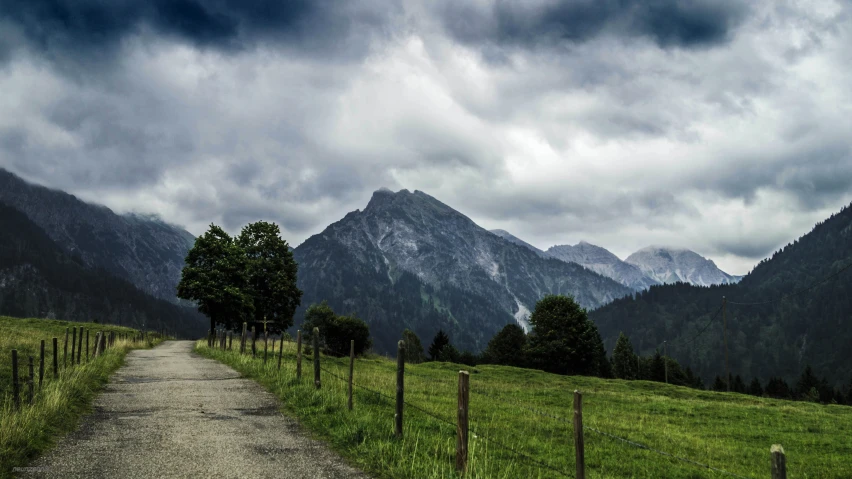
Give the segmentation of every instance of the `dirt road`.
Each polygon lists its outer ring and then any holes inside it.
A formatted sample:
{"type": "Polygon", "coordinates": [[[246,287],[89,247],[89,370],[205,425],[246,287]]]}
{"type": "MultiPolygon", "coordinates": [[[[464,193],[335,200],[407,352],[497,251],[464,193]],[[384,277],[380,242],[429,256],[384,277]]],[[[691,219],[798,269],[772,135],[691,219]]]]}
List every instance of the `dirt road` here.
{"type": "Polygon", "coordinates": [[[126,364],[111,378],[111,382],[95,401],[93,414],[84,418],[80,428],[66,437],[50,452],[19,473],[20,477],[93,478],[150,478],[173,477],[247,478],[364,478],[368,477],[346,464],[323,444],[309,438],[295,421],[281,414],[278,401],[255,382],[240,377],[236,371],[218,362],[191,353],[193,342],[172,340],[150,350],[139,350],[128,353],[126,364]]]}

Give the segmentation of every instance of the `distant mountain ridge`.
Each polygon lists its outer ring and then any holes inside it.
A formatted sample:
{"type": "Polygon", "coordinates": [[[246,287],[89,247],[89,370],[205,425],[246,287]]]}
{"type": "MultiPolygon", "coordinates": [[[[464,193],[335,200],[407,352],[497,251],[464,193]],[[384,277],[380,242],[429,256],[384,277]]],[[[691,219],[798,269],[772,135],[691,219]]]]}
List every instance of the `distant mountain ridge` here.
{"type": "Polygon", "coordinates": [[[634,265],[650,278],[659,283],[666,284],[681,282],[702,286],[737,283],[742,277],[730,275],[719,269],[712,260],[705,258],[690,250],[657,246],[649,246],[630,255],[624,262],[634,265]]]}
{"type": "Polygon", "coordinates": [[[450,332],[456,345],[473,350],[480,350],[501,327],[514,321],[526,326],[526,316],[538,300],[546,294],[572,294],[583,307],[595,308],[632,292],[629,288],[578,265],[540,256],[528,248],[503,239],[477,225],[467,217],[423,192],[377,190],[363,211],[354,211],[297,247],[293,254],[300,265],[299,286],[304,291],[303,305],[325,299],[337,310],[356,313],[368,321],[380,349],[391,350],[405,327],[413,328],[421,337],[431,338],[439,327],[450,332]]]}
{"type": "Polygon", "coordinates": [[[555,245],[544,251],[530,244],[507,231],[498,228],[490,232],[510,242],[527,248],[543,258],[552,257],[566,262],[575,263],[618,282],[636,291],[642,291],[653,285],[681,282],[705,286],[738,282],[742,277],[730,275],[720,270],[713,261],[705,258],[690,250],[652,246],[644,248],[629,256],[627,260],[622,260],[605,248],[582,241],[575,245],[555,245]]]}
{"type": "Polygon", "coordinates": [[[648,276],[638,267],[621,260],[614,254],[604,248],[582,241],[576,245],[557,245],[548,249],[547,254],[560,260],[572,262],[582,265],[598,273],[616,280],[632,289],[640,291],[659,283],[656,279],[648,276]]]}
{"type": "Polygon", "coordinates": [[[710,381],[715,374],[724,377],[723,296],[726,300],[725,310],[731,373],[763,380],[775,375],[794,382],[806,365],[811,365],[818,376],[826,375],[836,386],[847,385],[852,373],[852,357],[845,353],[852,341],[852,330],[848,326],[852,311],[849,292],[852,288],[852,270],[845,270],[852,262],[852,207],[847,206],[827,220],[819,223],[808,233],[761,262],[739,282],[705,287],[679,283],[652,287],[647,291],[619,299],[590,313],[590,318],[595,321],[610,351],[621,331],[629,336],[634,346],[644,354],[651,354],[667,340],[669,354],[710,381]]]}
{"type": "Polygon", "coordinates": [[[0,167],[0,203],[5,203],[21,211],[46,232],[48,236],[67,252],[77,256],[89,267],[101,268],[136,285],[141,290],[163,299],[176,302],[176,286],[179,281],[186,254],[195,241],[193,235],[183,229],[166,223],[154,216],[133,214],[119,215],[104,206],[86,203],[67,193],[31,184],[0,167]]]}
{"type": "Polygon", "coordinates": [[[162,328],[188,338],[198,337],[204,333],[206,321],[194,308],[182,307],[162,299],[158,299],[143,292],[129,282],[101,269],[89,267],[78,257],[65,251],[23,213],[8,205],[0,203],[0,314],[21,317],[37,317],[76,321],[90,321],[157,330],[162,328]]]}

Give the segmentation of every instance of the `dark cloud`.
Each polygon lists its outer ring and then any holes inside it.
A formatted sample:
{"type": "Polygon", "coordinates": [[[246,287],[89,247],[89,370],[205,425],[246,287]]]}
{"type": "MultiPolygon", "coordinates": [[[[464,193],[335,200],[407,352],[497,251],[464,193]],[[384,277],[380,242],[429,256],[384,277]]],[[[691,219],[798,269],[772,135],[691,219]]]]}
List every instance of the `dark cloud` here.
{"type": "MultiPolygon", "coordinates": [[[[149,31],[159,36],[170,37],[197,47],[232,52],[240,51],[263,42],[282,42],[311,53],[360,54],[367,49],[369,41],[366,31],[382,33],[382,27],[396,8],[392,3],[379,5],[368,2],[351,3],[343,0],[110,0],[0,0],[0,22],[18,28],[33,49],[54,60],[92,62],[111,60],[128,37],[149,31]]],[[[10,44],[0,39],[0,59],[9,55],[10,44]]]]}
{"type": "Polygon", "coordinates": [[[783,153],[776,153],[774,157],[743,157],[738,159],[735,170],[723,165],[717,168],[701,172],[694,185],[699,188],[715,192],[727,198],[740,198],[748,204],[754,201],[761,190],[771,190],[778,191],[795,198],[799,207],[804,210],[816,210],[833,203],[852,189],[852,151],[847,139],[830,141],[823,138],[821,142],[808,148],[795,148],[783,153]]]}
{"type": "Polygon", "coordinates": [[[565,42],[581,43],[605,34],[635,38],[642,37],[648,38],[660,46],[690,48],[711,46],[726,42],[747,14],[746,3],[739,0],[562,0],[539,2],[523,0],[497,0],[485,8],[468,2],[452,2],[444,5],[442,15],[445,28],[458,40],[468,43],[525,47],[553,47],[565,42]]]}

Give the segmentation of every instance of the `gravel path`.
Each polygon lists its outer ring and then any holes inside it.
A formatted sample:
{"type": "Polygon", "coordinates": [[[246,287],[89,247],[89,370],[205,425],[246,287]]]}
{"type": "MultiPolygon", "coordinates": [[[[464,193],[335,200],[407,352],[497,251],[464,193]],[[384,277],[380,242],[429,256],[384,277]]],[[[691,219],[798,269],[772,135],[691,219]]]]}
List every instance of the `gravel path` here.
{"type": "Polygon", "coordinates": [[[80,428],[60,441],[55,448],[19,473],[20,477],[92,478],[119,477],[123,479],[175,477],[248,478],[364,478],[368,476],[349,466],[321,442],[308,438],[296,421],[280,414],[278,400],[254,381],[243,378],[228,366],[192,353],[193,341],[170,341],[150,350],[137,350],[129,352],[125,365],[114,374],[106,388],[95,400],[93,414],[85,417],[80,428]]]}

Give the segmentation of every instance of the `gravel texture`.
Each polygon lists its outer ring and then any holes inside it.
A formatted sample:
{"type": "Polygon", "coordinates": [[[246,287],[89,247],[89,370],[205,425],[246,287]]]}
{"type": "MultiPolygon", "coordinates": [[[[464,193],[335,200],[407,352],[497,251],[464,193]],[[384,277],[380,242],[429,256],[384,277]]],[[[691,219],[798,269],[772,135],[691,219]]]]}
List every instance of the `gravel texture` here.
{"type": "Polygon", "coordinates": [[[295,420],[281,414],[278,400],[255,382],[244,378],[228,366],[194,354],[192,341],[168,341],[151,350],[137,350],[129,352],[125,365],[116,372],[105,389],[95,400],[93,413],[83,418],[81,427],[58,442],[55,448],[19,472],[19,477],[92,478],[119,477],[123,479],[175,477],[245,478],[364,478],[368,477],[347,464],[324,444],[309,437],[295,420]]]}

